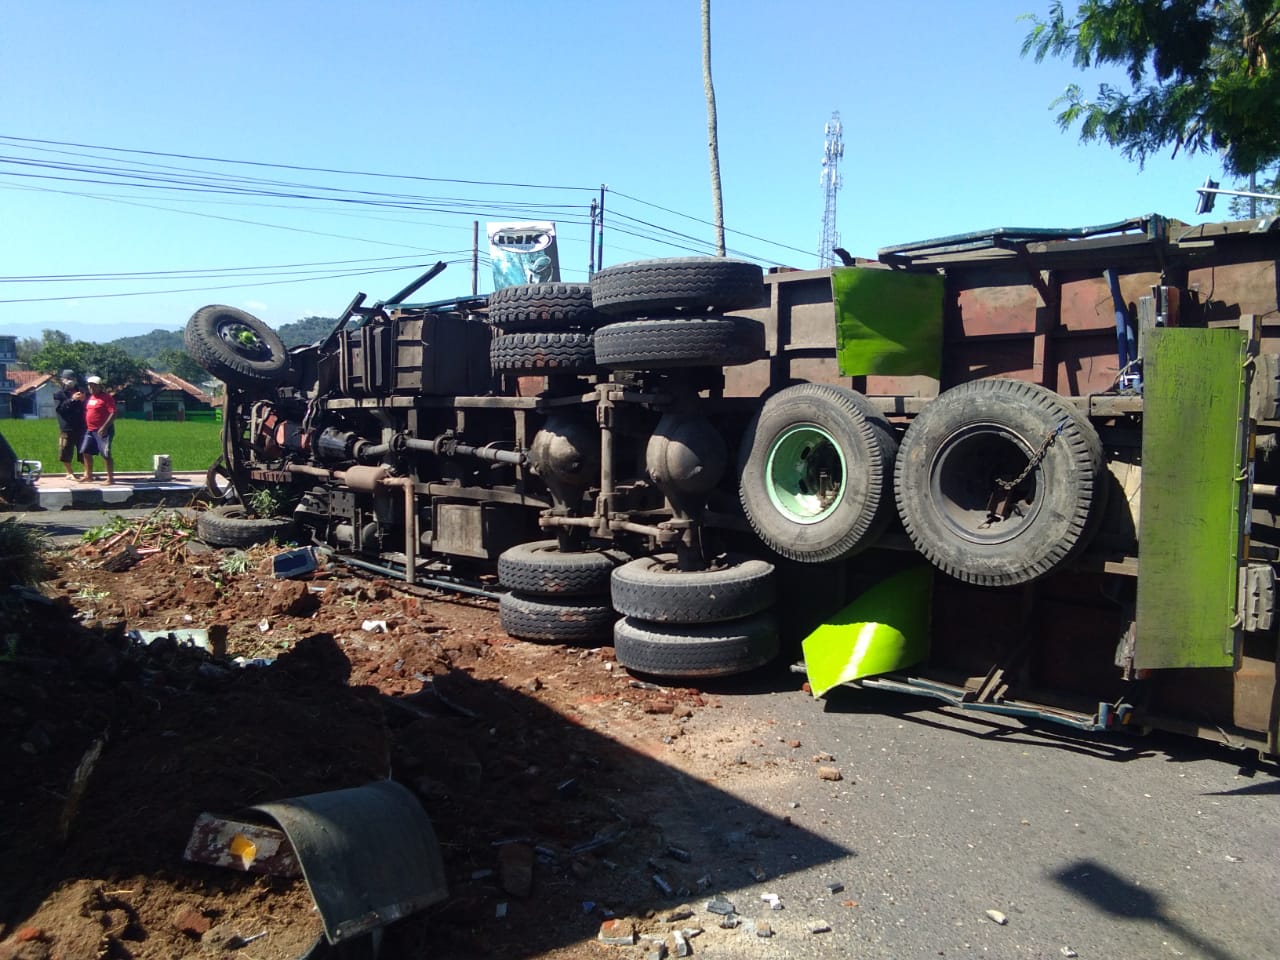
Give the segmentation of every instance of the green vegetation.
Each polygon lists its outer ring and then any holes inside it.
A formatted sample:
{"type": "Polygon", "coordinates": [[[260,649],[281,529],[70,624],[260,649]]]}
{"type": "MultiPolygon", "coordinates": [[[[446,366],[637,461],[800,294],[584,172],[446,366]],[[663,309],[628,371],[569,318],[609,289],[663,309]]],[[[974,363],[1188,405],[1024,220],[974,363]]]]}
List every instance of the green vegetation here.
{"type": "Polygon", "coordinates": [[[1048,18],[1029,17],[1034,24],[1021,49],[1039,61],[1047,56],[1068,59],[1081,68],[1123,67],[1132,90],[1102,83],[1092,98],[1073,83],[1054,104],[1061,107],[1057,122],[1065,129],[1079,122],[1081,140],[1106,142],[1140,163],[1165,146],[1188,153],[1220,153],[1227,172],[1239,176],[1262,174],[1280,161],[1280,71],[1271,61],[1280,48],[1280,0],[1083,0],[1071,15],[1060,1],[1051,3],[1048,18]]]}
{"type": "Polygon", "coordinates": [[[46,571],[44,556],[50,545],[47,536],[37,529],[18,522],[13,517],[0,522],[0,584],[33,584],[44,578],[46,571]]]}
{"type": "MultiPolygon", "coordinates": [[[[155,454],[169,454],[173,471],[205,471],[221,452],[220,424],[209,420],[183,422],[122,419],[118,421],[113,450],[116,471],[152,473],[155,454]]],[[[22,459],[41,461],[46,475],[54,475],[62,471],[57,455],[58,428],[55,420],[18,420],[0,419],[0,431],[22,459]]],[[[95,474],[103,475],[101,458],[95,458],[95,474]]]]}
{"type": "MultiPolygon", "coordinates": [[[[147,334],[119,338],[105,343],[74,342],[67,334],[55,329],[46,329],[40,338],[20,338],[17,344],[17,354],[20,361],[42,372],[55,372],[68,367],[83,375],[96,372],[110,385],[118,388],[139,378],[144,367],[171,373],[198,385],[209,377],[186,352],[183,329],[170,330],[156,329],[147,334]]],[[[315,343],[328,335],[337,323],[335,318],[310,316],[278,327],[277,333],[287,348],[315,343]]],[[[248,346],[256,346],[257,338],[247,331],[248,337],[241,340],[248,346]]]]}

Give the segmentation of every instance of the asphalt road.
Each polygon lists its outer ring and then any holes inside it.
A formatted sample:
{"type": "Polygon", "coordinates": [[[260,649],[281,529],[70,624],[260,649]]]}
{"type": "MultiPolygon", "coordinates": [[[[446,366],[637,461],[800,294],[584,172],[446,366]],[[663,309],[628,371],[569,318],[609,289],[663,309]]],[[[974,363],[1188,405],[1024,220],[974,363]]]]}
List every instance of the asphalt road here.
{"type": "MultiPolygon", "coordinates": [[[[781,670],[712,689],[723,708],[695,713],[688,735],[719,770],[711,803],[704,789],[675,790],[671,805],[702,803],[697,813],[734,856],[721,859],[716,885],[751,922],[727,940],[721,931],[694,948],[707,957],[864,958],[944,957],[1249,960],[1276,955],[1280,912],[1280,769],[1199,740],[1164,735],[1101,740],[1049,725],[1034,728],[1010,719],[951,714],[922,699],[842,688],[820,702],[798,689],[803,677],[781,670]],[[821,765],[840,769],[840,781],[819,779],[821,765]],[[757,818],[751,833],[739,830],[745,810],[757,818]],[[776,892],[783,909],[772,910],[759,898],[776,892]],[[773,937],[755,937],[755,923],[769,923],[773,937]]],[[[65,544],[105,519],[101,510],[17,514],[65,544]]],[[[681,759],[667,759],[678,784],[681,759]]]]}
{"type": "Polygon", "coordinates": [[[781,833],[770,879],[742,887],[737,895],[756,901],[759,890],[778,893],[787,909],[776,914],[767,956],[817,957],[1188,958],[1243,960],[1276,955],[1280,913],[1280,771],[1251,757],[1195,740],[1167,736],[1098,740],[1053,727],[1032,729],[1017,721],[948,713],[919,698],[842,688],[822,703],[799,690],[750,693],[722,693],[724,709],[699,713],[728,733],[719,744],[737,767],[716,786],[799,830],[781,833]],[[838,767],[844,779],[834,783],[818,778],[818,765],[838,767]],[[810,933],[815,920],[831,926],[830,932],[810,933]],[[991,909],[1007,918],[1002,926],[987,916],[991,909]],[[838,894],[826,890],[831,881],[844,885],[838,894]]]}

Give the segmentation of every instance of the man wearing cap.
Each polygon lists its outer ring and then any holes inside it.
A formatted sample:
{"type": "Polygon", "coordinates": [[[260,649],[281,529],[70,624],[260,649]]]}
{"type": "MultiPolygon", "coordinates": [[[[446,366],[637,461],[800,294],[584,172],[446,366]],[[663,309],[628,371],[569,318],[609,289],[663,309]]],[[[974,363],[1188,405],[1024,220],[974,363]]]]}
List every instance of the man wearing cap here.
{"type": "Polygon", "coordinates": [[[79,452],[85,431],[85,397],[79,386],[75,372],[65,368],[58,376],[63,387],[54,394],[55,410],[59,428],[58,451],[68,479],[78,479],[72,467],[72,459],[83,459],[79,452]]]}
{"type": "Polygon", "coordinates": [[[100,376],[88,376],[86,380],[90,394],[85,403],[85,422],[86,430],[80,449],[84,459],[85,473],[80,482],[93,482],[93,458],[95,454],[102,456],[106,470],[106,484],[114,484],[114,466],[111,454],[111,445],[114,433],[114,420],[117,408],[114,399],[104,388],[100,376]]]}

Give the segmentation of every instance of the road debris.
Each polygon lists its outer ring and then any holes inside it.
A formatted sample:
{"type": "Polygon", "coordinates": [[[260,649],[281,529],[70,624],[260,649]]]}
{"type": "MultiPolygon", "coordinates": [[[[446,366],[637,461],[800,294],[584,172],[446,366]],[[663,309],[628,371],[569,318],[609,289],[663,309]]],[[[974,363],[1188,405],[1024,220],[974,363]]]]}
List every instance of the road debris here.
{"type": "Polygon", "coordinates": [[[1000,911],[993,909],[989,909],[984,914],[993,922],[999,925],[1005,925],[1009,922],[1007,916],[1000,911]]]}
{"type": "Polygon", "coordinates": [[[818,770],[818,775],[819,779],[827,781],[841,781],[843,778],[841,771],[836,767],[830,766],[820,766],[818,770]]]}
{"type": "Polygon", "coordinates": [[[732,915],[736,912],[736,908],[732,902],[722,898],[716,898],[707,902],[705,908],[707,912],[717,915],[724,916],[732,915]]]}
{"type": "Polygon", "coordinates": [[[601,924],[597,936],[599,942],[611,945],[620,945],[631,946],[637,942],[634,920],[623,918],[607,919],[601,924]]]}

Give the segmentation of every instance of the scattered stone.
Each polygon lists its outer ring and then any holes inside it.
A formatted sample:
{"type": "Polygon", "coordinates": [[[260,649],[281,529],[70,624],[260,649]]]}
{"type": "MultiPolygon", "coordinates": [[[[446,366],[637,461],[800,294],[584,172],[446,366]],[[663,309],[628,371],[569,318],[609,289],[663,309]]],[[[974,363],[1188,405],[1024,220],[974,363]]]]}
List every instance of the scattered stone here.
{"type": "Polygon", "coordinates": [[[993,922],[999,925],[1006,925],[1008,921],[1008,917],[1000,911],[992,909],[986,910],[986,916],[993,922]]]}
{"type": "Polygon", "coordinates": [[[669,882],[660,874],[655,874],[651,877],[656,888],[665,896],[672,896],[673,889],[669,882]]]}
{"type": "Polygon", "coordinates": [[[767,878],[767,874],[763,867],[757,864],[751,867],[749,871],[751,875],[756,882],[762,882],[767,878]]]}
{"type": "Polygon", "coordinates": [[[735,914],[730,914],[723,917],[719,923],[719,926],[724,929],[735,929],[742,923],[741,919],[735,914]]]}
{"type": "Polygon", "coordinates": [[[679,958],[689,957],[692,951],[688,941],[680,930],[674,930],[672,935],[674,950],[674,955],[679,958]]]}
{"type": "Polygon", "coordinates": [[[855,908],[859,905],[856,900],[848,899],[841,902],[840,906],[848,908],[855,908]]]}
{"type": "Polygon", "coordinates": [[[266,613],[268,617],[293,616],[301,616],[312,612],[320,606],[320,599],[309,591],[305,582],[297,580],[281,580],[274,583],[266,599],[266,613]]]}
{"type": "Polygon", "coordinates": [[[636,935],[633,921],[628,919],[608,919],[602,923],[597,936],[599,942],[612,945],[634,945],[636,941],[636,935]]]}
{"type": "Polygon", "coordinates": [[[676,860],[683,863],[689,863],[692,859],[690,852],[682,848],[673,845],[669,845],[666,851],[667,855],[676,860]]]}
{"type": "Polygon", "coordinates": [[[668,715],[673,713],[675,708],[674,703],[668,700],[652,700],[644,702],[642,709],[645,714],[653,714],[668,715]]]}
{"type": "Polygon", "coordinates": [[[172,925],[180,932],[195,939],[199,939],[212,928],[212,922],[197,908],[187,905],[176,910],[171,919],[172,925]]]}
{"type": "Polygon", "coordinates": [[[534,849],[526,844],[518,843],[505,844],[499,849],[498,862],[499,877],[502,888],[513,896],[528,897],[532,890],[534,858],[534,849]]]}
{"type": "Polygon", "coordinates": [[[19,929],[14,935],[14,941],[20,943],[24,943],[36,941],[44,939],[44,933],[41,928],[34,926],[26,926],[19,929]]]}
{"type": "Polygon", "coordinates": [[[709,889],[711,885],[711,880],[710,876],[704,874],[695,881],[696,888],[700,891],[704,891],[709,889]]]}
{"type": "Polygon", "coordinates": [[[507,917],[508,907],[508,902],[498,902],[495,907],[495,918],[500,919],[507,917]]]}
{"type": "Polygon", "coordinates": [[[802,745],[801,740],[793,740],[788,741],[788,746],[793,749],[799,749],[802,745]]]}
{"type": "Polygon", "coordinates": [[[1064,946],[1059,949],[1061,953],[1064,957],[1071,958],[1079,957],[1077,951],[1068,946],[1064,946]]]}
{"type": "Polygon", "coordinates": [[[819,920],[815,921],[811,921],[808,928],[810,933],[816,935],[831,932],[831,926],[824,921],[819,920]]]}
{"type": "Polygon", "coordinates": [[[837,881],[826,884],[827,891],[832,894],[836,894],[844,891],[845,888],[843,883],[837,881]]]}
{"type": "Polygon", "coordinates": [[[833,755],[824,751],[813,756],[812,762],[817,763],[821,763],[833,761],[835,759],[833,755]]]}
{"type": "Polygon", "coordinates": [[[840,781],[843,779],[841,771],[837,768],[832,766],[821,766],[818,770],[818,775],[821,780],[828,781],[840,781]]]}
{"type": "Polygon", "coordinates": [[[733,903],[722,898],[715,898],[707,903],[705,909],[710,913],[722,916],[728,916],[735,913],[736,909],[733,903]]]}
{"type": "Polygon", "coordinates": [[[764,938],[770,938],[774,935],[771,927],[769,923],[761,921],[756,924],[756,928],[755,932],[757,937],[764,938]]]}
{"type": "Polygon", "coordinates": [[[1234,863],[1239,863],[1244,862],[1244,858],[1232,855],[1227,855],[1225,859],[1227,862],[1234,863]]]}
{"type": "Polygon", "coordinates": [[[494,875],[494,870],[485,868],[473,871],[469,878],[472,880],[480,880],[489,878],[494,875]]]}
{"type": "Polygon", "coordinates": [[[665,941],[658,941],[651,941],[651,947],[646,954],[646,960],[665,960],[667,953],[665,941]]]}
{"type": "Polygon", "coordinates": [[[692,918],[694,915],[694,911],[687,907],[683,906],[669,912],[663,916],[662,921],[668,923],[675,923],[692,918]]]}

